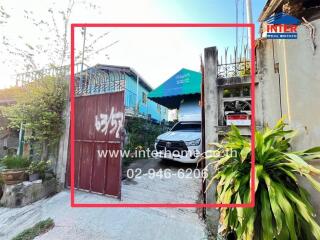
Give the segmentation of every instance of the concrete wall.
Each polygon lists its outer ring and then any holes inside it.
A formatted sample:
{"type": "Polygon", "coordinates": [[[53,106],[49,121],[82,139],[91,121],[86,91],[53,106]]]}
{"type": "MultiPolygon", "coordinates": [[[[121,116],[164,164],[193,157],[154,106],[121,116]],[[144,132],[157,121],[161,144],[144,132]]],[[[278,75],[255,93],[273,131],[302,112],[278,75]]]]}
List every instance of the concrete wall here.
{"type": "MultiPolygon", "coordinates": [[[[261,105],[263,124],[274,125],[281,116],[287,116],[287,120],[289,127],[298,131],[292,146],[293,150],[300,150],[320,145],[320,73],[320,20],[316,20],[310,23],[316,28],[314,41],[317,47],[315,51],[310,32],[306,26],[302,25],[298,27],[298,40],[271,40],[263,39],[259,40],[256,50],[257,52],[257,79],[259,79],[259,93],[256,93],[257,97],[257,103],[261,105]]],[[[320,215],[320,194],[316,191],[305,181],[301,181],[302,185],[311,193],[311,199],[316,209],[318,220],[320,215]]],[[[313,165],[320,168],[320,161],[314,161],[313,165]]]]}
{"type": "Polygon", "coordinates": [[[22,207],[32,203],[56,193],[57,189],[57,183],[56,179],[52,178],[52,179],[44,181],[40,180],[32,181],[34,182],[25,181],[21,183],[12,185],[4,185],[3,194],[2,198],[0,199],[0,203],[2,206],[11,208],[18,207],[22,207]]]}
{"type": "MultiPolygon", "coordinates": [[[[11,148],[11,151],[15,149],[15,152],[18,148],[19,142],[19,132],[15,130],[11,129],[8,129],[8,122],[7,118],[3,116],[1,112],[0,113],[0,158],[5,157],[3,156],[7,155],[8,151],[4,149],[4,147],[11,148]]],[[[1,107],[7,106],[7,104],[0,104],[1,107]]],[[[3,100],[7,102],[9,100],[3,100]]]]}
{"type": "Polygon", "coordinates": [[[320,145],[320,114],[319,112],[320,99],[320,19],[310,23],[316,27],[315,44],[319,47],[314,52],[309,30],[301,24],[298,28],[298,40],[272,40],[262,39],[259,43],[257,49],[257,68],[258,72],[257,77],[259,79],[262,92],[260,97],[264,124],[274,125],[279,118],[283,115],[287,116],[287,121],[293,129],[298,130],[298,134],[295,140],[293,147],[296,149],[308,148],[316,145],[320,145]],[[279,67],[279,73],[276,72],[279,67]]]}
{"type": "Polygon", "coordinates": [[[64,112],[65,126],[64,131],[61,137],[60,137],[58,154],[58,158],[55,164],[55,172],[58,184],[57,188],[59,192],[60,191],[65,187],[66,177],[67,166],[69,157],[69,150],[70,128],[70,113],[71,109],[70,107],[69,92],[69,88],[67,92],[66,90],[67,101],[66,106],[64,112]]]}
{"type": "Polygon", "coordinates": [[[18,133],[13,130],[11,130],[5,137],[1,138],[0,139],[0,158],[1,158],[8,154],[6,153],[9,151],[5,150],[4,151],[4,147],[10,148],[11,149],[15,149],[14,153],[18,148],[19,142],[19,138],[18,133]]]}
{"type": "MultiPolygon", "coordinates": [[[[273,40],[261,39],[257,41],[256,54],[257,61],[256,70],[256,92],[255,90],[256,102],[255,106],[256,112],[256,116],[255,120],[257,128],[268,125],[273,126],[283,116],[287,116],[287,120],[289,127],[298,131],[298,133],[293,143],[292,150],[299,150],[309,148],[320,145],[320,73],[320,19],[310,23],[316,28],[314,41],[310,36],[310,32],[306,26],[302,25],[298,27],[298,40],[273,40]],[[318,49],[314,49],[313,41],[318,47],[318,49]]],[[[205,124],[206,132],[205,140],[206,148],[208,143],[213,142],[217,142],[219,137],[217,132],[219,113],[219,109],[221,109],[221,92],[217,86],[216,78],[217,74],[216,66],[217,56],[217,49],[213,47],[205,49],[205,106],[206,120],[205,124]]],[[[301,183],[311,194],[311,200],[316,209],[316,213],[320,221],[320,194],[313,189],[309,184],[302,180],[301,183]]],[[[218,215],[213,209],[207,211],[208,216],[211,221],[218,215]]],[[[216,202],[211,191],[207,195],[207,202],[216,202]]],[[[312,162],[314,166],[320,168],[320,160],[312,162]]]]}

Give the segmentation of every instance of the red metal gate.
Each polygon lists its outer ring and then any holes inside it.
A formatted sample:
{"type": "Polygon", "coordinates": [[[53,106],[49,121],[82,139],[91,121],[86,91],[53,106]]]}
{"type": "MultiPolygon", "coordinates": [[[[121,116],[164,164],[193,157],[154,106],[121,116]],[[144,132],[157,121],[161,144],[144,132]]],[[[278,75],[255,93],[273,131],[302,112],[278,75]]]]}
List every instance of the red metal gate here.
{"type": "Polygon", "coordinates": [[[122,130],[124,122],[124,91],[119,92],[77,97],[75,99],[75,188],[105,194],[112,195],[120,197],[121,189],[121,156],[120,152],[122,148],[122,130]]]}

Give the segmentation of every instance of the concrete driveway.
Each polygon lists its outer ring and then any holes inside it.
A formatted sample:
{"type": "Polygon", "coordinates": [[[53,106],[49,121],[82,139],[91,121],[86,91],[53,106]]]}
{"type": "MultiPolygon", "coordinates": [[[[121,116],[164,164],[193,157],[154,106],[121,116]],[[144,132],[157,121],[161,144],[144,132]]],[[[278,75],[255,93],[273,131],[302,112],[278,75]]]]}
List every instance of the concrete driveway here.
{"type": "MultiPolygon", "coordinates": [[[[16,209],[0,208],[0,239],[9,239],[25,229],[32,226],[39,221],[49,217],[53,218],[56,225],[52,230],[36,239],[101,239],[124,240],[128,239],[135,240],[142,239],[147,240],[168,239],[173,240],[178,239],[189,240],[194,240],[207,239],[206,234],[206,228],[203,220],[199,218],[198,210],[189,208],[185,209],[151,208],[70,208],[70,200],[69,191],[63,191],[50,198],[39,201],[31,205],[21,208],[16,209]]],[[[176,175],[168,179],[151,178],[147,175],[143,175],[136,179],[123,181],[121,202],[132,203],[168,203],[172,202],[179,203],[194,203],[199,201],[199,195],[201,183],[201,179],[191,178],[180,179],[176,175]]],[[[76,202],[87,203],[119,203],[120,200],[100,195],[76,191],[76,202]]]]}
{"type": "Polygon", "coordinates": [[[196,164],[190,163],[182,163],[170,160],[164,160],[151,158],[149,159],[142,159],[126,160],[123,165],[122,168],[122,176],[124,180],[127,176],[127,170],[130,169],[141,169],[142,173],[147,173],[149,169],[153,169],[157,171],[161,169],[163,170],[167,169],[176,170],[183,169],[185,170],[189,168],[194,169],[196,168],[196,164]]]}

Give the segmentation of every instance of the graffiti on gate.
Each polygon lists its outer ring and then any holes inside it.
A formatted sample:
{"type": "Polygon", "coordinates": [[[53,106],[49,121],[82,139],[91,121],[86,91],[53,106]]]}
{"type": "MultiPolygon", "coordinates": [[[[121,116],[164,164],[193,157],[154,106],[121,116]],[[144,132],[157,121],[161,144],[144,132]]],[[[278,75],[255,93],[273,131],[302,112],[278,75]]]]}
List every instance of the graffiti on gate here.
{"type": "Polygon", "coordinates": [[[124,116],[123,112],[116,112],[115,113],[114,108],[113,106],[109,115],[106,113],[101,113],[95,116],[95,127],[97,131],[103,133],[107,136],[107,133],[111,134],[115,134],[115,138],[120,138],[120,130],[122,129],[123,125],[124,116]]]}

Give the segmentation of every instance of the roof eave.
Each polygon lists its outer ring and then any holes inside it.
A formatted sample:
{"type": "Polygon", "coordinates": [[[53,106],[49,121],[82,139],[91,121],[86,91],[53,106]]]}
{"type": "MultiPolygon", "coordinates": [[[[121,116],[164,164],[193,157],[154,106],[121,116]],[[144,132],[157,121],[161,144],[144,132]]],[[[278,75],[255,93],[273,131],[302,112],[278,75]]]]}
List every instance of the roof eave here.
{"type": "Polygon", "coordinates": [[[199,99],[201,94],[198,92],[194,92],[196,93],[182,94],[172,96],[154,97],[150,97],[148,96],[149,99],[169,109],[175,109],[179,108],[180,102],[181,99],[192,98],[199,96],[199,99]],[[165,100],[171,100],[169,101],[170,103],[168,104],[164,104],[165,100]]]}
{"type": "Polygon", "coordinates": [[[135,69],[131,68],[130,67],[131,72],[135,74],[137,76],[139,76],[139,81],[142,81],[146,88],[148,88],[149,91],[152,91],[153,89],[142,77],[135,69]]]}
{"type": "Polygon", "coordinates": [[[148,89],[146,90],[152,91],[153,89],[136,70],[130,67],[124,66],[109,65],[103,64],[96,64],[95,67],[106,67],[110,69],[111,70],[116,70],[124,72],[128,74],[132,74],[139,77],[139,82],[140,82],[148,89]]]}
{"type": "Polygon", "coordinates": [[[268,0],[264,8],[259,17],[259,22],[263,22],[267,17],[271,16],[280,5],[283,4],[284,0],[268,0]]]}

